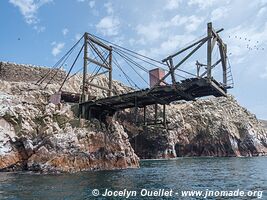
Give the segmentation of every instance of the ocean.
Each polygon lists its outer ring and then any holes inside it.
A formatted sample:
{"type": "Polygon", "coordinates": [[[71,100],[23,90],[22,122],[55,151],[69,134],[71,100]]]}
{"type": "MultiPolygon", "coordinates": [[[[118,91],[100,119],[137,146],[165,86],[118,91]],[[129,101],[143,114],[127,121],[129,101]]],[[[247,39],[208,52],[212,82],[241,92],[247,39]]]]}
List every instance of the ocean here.
{"type": "Polygon", "coordinates": [[[203,158],[180,158],[169,160],[142,160],[140,169],[131,169],[108,171],[97,171],[83,172],[71,174],[40,174],[29,172],[0,172],[0,199],[21,200],[61,200],[106,199],[267,199],[267,157],[243,157],[239,158],[233,157],[222,158],[212,157],[205,157],[203,158]]]}

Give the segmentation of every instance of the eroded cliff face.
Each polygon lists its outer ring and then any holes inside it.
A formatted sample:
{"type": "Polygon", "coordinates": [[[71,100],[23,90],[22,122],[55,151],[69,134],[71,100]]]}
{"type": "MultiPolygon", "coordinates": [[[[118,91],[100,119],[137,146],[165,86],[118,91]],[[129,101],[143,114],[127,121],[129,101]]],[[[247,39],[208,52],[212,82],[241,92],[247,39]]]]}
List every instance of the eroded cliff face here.
{"type": "MultiPolygon", "coordinates": [[[[267,131],[256,117],[247,110],[239,105],[233,97],[229,97],[211,98],[203,100],[199,100],[190,102],[177,102],[168,106],[167,117],[169,121],[167,132],[160,127],[150,127],[139,130],[138,134],[132,131],[135,125],[128,125],[128,133],[131,138],[131,142],[135,148],[136,154],[142,158],[170,158],[182,156],[255,156],[267,154],[267,131]]],[[[127,123],[123,119],[123,123],[127,123]]]]}
{"type": "MultiPolygon", "coordinates": [[[[143,126],[134,124],[135,117],[133,109],[122,111],[112,118],[108,118],[106,122],[80,120],[74,116],[74,107],[69,104],[54,105],[48,102],[49,96],[57,91],[60,85],[60,80],[47,84],[36,85],[36,80],[31,81],[31,75],[27,75],[27,81],[17,73],[15,81],[7,81],[8,77],[0,81],[0,170],[4,171],[15,170],[31,170],[41,172],[72,172],[90,170],[117,169],[139,167],[139,158],[173,158],[179,156],[250,156],[267,155],[267,133],[256,117],[236,102],[233,97],[212,98],[187,102],[177,102],[167,106],[168,131],[159,126],[143,126]]],[[[82,78],[79,74],[67,81],[62,90],[73,92],[79,92],[82,78]]],[[[133,90],[114,80],[113,85],[115,94],[119,94],[133,90]]],[[[107,96],[107,92],[90,87],[91,94],[99,98],[107,96]]],[[[107,86],[107,81],[105,77],[101,76],[93,80],[93,83],[103,86],[107,86]]],[[[147,118],[153,118],[152,108],[148,108],[147,118]]],[[[137,119],[142,123],[141,108],[137,119]]],[[[27,72],[35,70],[27,67],[27,72]]],[[[10,64],[4,67],[17,67],[10,64]]]]}
{"type": "MultiPolygon", "coordinates": [[[[50,84],[45,88],[46,82],[40,86],[35,84],[37,81],[29,81],[25,82],[23,78],[23,81],[15,82],[0,80],[0,171],[25,170],[29,170],[41,172],[73,172],[91,170],[120,169],[139,167],[139,159],[134,152],[129,142],[128,137],[123,128],[118,122],[111,118],[104,123],[96,120],[91,121],[81,120],[74,116],[71,105],[65,104],[55,105],[47,101],[49,96],[58,90],[60,84],[56,83],[50,84]]],[[[76,76],[68,81],[64,88],[65,90],[75,92],[79,91],[80,76],[76,76]]],[[[118,84],[114,83],[118,93],[127,89],[118,84]]],[[[106,84],[105,78],[98,78],[97,84],[106,84]]],[[[100,97],[107,94],[98,91],[94,91],[100,97]]]]}

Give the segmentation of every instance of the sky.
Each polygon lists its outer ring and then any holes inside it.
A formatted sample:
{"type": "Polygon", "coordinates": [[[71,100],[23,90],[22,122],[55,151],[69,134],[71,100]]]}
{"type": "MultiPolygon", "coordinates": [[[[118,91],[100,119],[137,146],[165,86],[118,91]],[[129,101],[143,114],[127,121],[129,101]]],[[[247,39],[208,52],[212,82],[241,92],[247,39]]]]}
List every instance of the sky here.
{"type": "MultiPolygon", "coordinates": [[[[0,60],[4,61],[45,66],[53,66],[72,46],[84,33],[88,32],[150,57],[160,60],[177,51],[192,41],[206,34],[206,26],[208,22],[212,22],[215,29],[225,28],[219,35],[227,45],[229,62],[231,64],[235,87],[228,92],[236,97],[239,103],[261,119],[267,119],[267,64],[266,60],[267,52],[267,0],[165,0],[80,0],[0,0],[0,24],[1,28],[0,47],[0,60]]],[[[185,64],[182,69],[193,69],[196,58],[203,63],[206,63],[205,48],[185,64]]],[[[114,78],[125,82],[119,71],[114,71],[114,78]]],[[[124,66],[127,74],[138,80],[137,76],[124,66]]],[[[218,51],[214,50],[214,57],[218,56],[218,51]]],[[[71,63],[67,63],[65,68],[70,67],[71,63]]],[[[147,79],[146,74],[139,72],[147,79]]],[[[141,82],[141,86],[146,87],[141,82]]]]}

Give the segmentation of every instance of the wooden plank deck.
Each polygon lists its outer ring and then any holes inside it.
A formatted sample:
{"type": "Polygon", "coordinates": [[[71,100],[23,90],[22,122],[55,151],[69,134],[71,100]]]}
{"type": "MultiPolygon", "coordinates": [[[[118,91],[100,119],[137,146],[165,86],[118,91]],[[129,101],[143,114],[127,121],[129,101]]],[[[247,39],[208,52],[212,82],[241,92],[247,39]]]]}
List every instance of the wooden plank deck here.
{"type": "Polygon", "coordinates": [[[186,79],[181,82],[179,82],[175,85],[171,85],[159,86],[152,90],[149,88],[115,96],[85,102],[80,104],[80,110],[82,114],[82,117],[87,118],[96,117],[97,115],[112,114],[117,111],[129,108],[137,107],[141,108],[148,105],[159,104],[168,104],[174,101],[184,100],[188,101],[193,100],[200,97],[211,96],[219,97],[222,96],[226,96],[226,89],[219,83],[213,79],[210,80],[206,78],[194,78],[190,79],[186,79]]]}

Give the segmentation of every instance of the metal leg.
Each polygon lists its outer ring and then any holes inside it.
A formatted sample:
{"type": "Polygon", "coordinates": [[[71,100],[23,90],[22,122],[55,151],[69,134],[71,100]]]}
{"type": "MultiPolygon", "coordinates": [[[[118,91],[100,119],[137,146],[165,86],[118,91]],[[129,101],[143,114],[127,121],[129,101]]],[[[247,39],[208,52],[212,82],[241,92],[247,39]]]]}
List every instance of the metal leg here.
{"type": "Polygon", "coordinates": [[[155,104],[155,117],[154,115],[155,119],[154,120],[155,124],[157,124],[158,112],[158,106],[159,105],[155,104]]]}
{"type": "Polygon", "coordinates": [[[166,124],[167,126],[166,121],[166,104],[164,104],[163,107],[163,125],[165,129],[167,127],[166,124]]]}
{"type": "Polygon", "coordinates": [[[147,124],[146,119],[146,106],[144,106],[144,116],[143,120],[144,120],[143,124],[146,125],[147,124]]]}
{"type": "Polygon", "coordinates": [[[135,121],[136,125],[138,121],[138,108],[137,97],[135,97],[135,121]]]}

